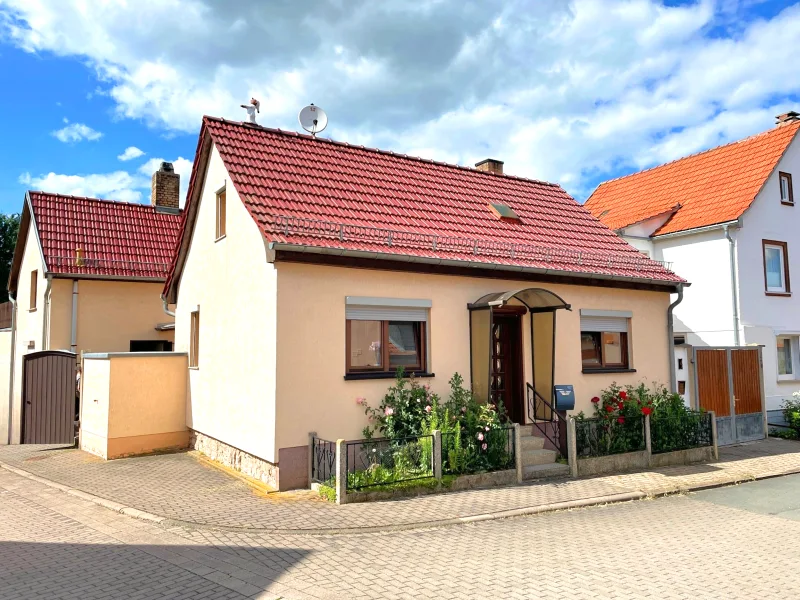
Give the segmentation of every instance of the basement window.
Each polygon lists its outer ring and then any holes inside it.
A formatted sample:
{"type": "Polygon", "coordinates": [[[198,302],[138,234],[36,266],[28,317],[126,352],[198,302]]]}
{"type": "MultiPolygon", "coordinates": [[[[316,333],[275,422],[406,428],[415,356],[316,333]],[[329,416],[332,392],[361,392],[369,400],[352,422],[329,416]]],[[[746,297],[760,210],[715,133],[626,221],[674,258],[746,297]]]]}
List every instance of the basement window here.
{"type": "Polygon", "coordinates": [[[519,222],[521,218],[516,214],[512,208],[507,205],[500,203],[490,203],[490,207],[491,209],[499,219],[503,220],[519,222]]]}

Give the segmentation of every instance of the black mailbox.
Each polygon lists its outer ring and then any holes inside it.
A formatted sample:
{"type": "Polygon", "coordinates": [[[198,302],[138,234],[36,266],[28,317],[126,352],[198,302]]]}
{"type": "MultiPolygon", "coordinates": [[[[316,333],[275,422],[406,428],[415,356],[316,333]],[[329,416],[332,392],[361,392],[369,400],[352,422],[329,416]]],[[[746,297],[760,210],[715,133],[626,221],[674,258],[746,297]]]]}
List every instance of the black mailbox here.
{"type": "Polygon", "coordinates": [[[559,411],[573,410],[575,406],[575,397],[574,390],[572,385],[555,385],[554,388],[555,408],[559,411]]]}

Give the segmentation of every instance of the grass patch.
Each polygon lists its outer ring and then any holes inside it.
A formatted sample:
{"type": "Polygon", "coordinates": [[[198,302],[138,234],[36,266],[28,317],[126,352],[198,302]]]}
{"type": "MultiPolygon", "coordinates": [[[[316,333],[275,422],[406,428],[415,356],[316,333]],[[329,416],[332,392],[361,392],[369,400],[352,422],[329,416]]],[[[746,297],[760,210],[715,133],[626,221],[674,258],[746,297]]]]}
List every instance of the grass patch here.
{"type": "MultiPolygon", "coordinates": [[[[458,477],[457,475],[443,475],[441,481],[431,478],[409,481],[405,481],[371,486],[362,490],[350,491],[349,494],[380,492],[411,492],[417,490],[444,490],[449,489],[458,477]]],[[[320,496],[329,502],[335,503],[336,499],[335,483],[332,485],[321,484],[318,488],[318,492],[320,496]]]]}

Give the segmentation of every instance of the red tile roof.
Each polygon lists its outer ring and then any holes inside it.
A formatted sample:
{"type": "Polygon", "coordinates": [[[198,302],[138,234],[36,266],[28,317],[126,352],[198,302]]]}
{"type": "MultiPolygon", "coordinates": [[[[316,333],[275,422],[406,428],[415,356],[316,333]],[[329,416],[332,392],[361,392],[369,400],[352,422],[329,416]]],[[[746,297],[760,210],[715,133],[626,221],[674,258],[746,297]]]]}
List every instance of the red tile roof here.
{"type": "MultiPolygon", "coordinates": [[[[558,185],[511,176],[495,174],[284,131],[204,117],[189,192],[189,204],[202,187],[203,155],[212,140],[242,201],[269,241],[276,243],[397,255],[399,260],[409,256],[472,263],[548,269],[553,271],[646,279],[669,284],[683,280],[635,250],[587,212],[558,185]],[[488,204],[493,202],[510,205],[521,221],[499,220],[488,204]]],[[[183,244],[175,259],[178,272],[185,249],[183,244]]],[[[191,208],[183,227],[191,227],[191,208]]]]}
{"type": "Polygon", "coordinates": [[[153,206],[31,191],[29,197],[48,272],[121,277],[164,279],[167,274],[180,227],[181,215],[158,211],[153,206]],[[82,262],[76,259],[76,249],[82,250],[82,262]]]}
{"type": "Polygon", "coordinates": [[[743,140],[683,158],[670,163],[601,184],[584,205],[612,229],[617,230],[671,210],[679,203],[681,208],[654,235],[659,235],[697,228],[738,219],[749,207],[800,128],[800,122],[794,122],[743,140]]]}

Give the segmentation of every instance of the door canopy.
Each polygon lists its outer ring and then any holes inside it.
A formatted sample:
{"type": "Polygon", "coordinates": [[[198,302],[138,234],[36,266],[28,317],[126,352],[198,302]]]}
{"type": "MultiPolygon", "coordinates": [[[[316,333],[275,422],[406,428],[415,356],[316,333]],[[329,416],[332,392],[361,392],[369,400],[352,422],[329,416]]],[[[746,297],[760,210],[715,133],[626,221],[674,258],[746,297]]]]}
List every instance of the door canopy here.
{"type": "Polygon", "coordinates": [[[491,293],[484,296],[468,306],[469,310],[477,310],[505,305],[512,299],[516,299],[523,304],[532,312],[537,312],[554,311],[560,309],[564,309],[571,310],[570,304],[565,303],[563,299],[554,293],[544,289],[538,288],[527,288],[521,290],[491,293]]]}

